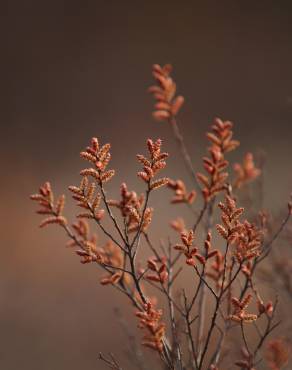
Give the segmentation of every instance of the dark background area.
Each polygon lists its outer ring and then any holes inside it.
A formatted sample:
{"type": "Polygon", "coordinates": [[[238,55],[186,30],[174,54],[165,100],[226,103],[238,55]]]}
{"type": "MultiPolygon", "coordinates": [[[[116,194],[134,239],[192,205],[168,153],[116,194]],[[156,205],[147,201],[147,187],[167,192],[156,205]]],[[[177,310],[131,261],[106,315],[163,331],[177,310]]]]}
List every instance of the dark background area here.
{"type": "MultiPolygon", "coordinates": [[[[99,351],[122,353],[126,341],[110,307],[119,305],[134,324],[132,309],[124,304],[124,300],[110,289],[99,287],[97,271],[91,266],[81,266],[75,256],[63,247],[65,239],[61,232],[52,228],[42,231],[37,230],[38,217],[33,214],[34,208],[27,196],[49,178],[58,194],[79,179],[78,172],[84,165],[77,155],[93,135],[112,143],[113,167],[117,169],[117,177],[108,187],[113,197],[118,194],[119,183],[126,179],[131,188],[144,189],[136,179],[136,153],[143,152],[147,137],[164,138],[166,148],[171,154],[167,175],[187,178],[175,148],[174,141],[166,124],[153,122],[151,117],[152,101],[145,91],[151,83],[151,64],[172,62],[179,92],[185,96],[186,103],[180,116],[180,126],[193,157],[195,167],[199,168],[206,144],[205,133],[215,115],[235,122],[235,136],[243,143],[233,159],[239,160],[246,151],[265,150],[267,157],[265,176],[265,206],[273,209],[285,203],[292,188],[291,156],[292,122],[292,6],[290,2],[263,1],[191,1],[171,2],[159,1],[13,1],[1,2],[0,36],[1,40],[0,84],[1,94],[0,124],[1,128],[1,238],[0,299],[0,368],[4,370],[103,369],[96,356],[99,351]]],[[[164,228],[167,236],[169,215],[174,217],[184,211],[161,206],[162,200],[168,201],[169,194],[154,196],[153,205],[158,205],[157,218],[153,226],[153,238],[164,228]]],[[[75,209],[71,204],[68,209],[69,218],[75,209]]]]}

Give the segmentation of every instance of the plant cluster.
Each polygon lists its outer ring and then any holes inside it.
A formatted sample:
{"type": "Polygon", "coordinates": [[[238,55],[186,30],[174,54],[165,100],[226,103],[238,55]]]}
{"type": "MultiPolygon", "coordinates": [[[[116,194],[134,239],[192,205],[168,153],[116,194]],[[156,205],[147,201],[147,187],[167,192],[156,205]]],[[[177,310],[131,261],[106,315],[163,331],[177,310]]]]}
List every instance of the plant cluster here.
{"type": "MultiPolygon", "coordinates": [[[[109,144],[101,144],[97,138],[92,138],[90,145],[79,154],[90,165],[80,171],[81,181],[78,186],[68,186],[80,210],[76,217],[77,221],[71,224],[63,214],[65,199],[64,194],[55,200],[50,184],[46,183],[30,198],[40,205],[38,213],[44,216],[40,227],[55,224],[63,228],[69,239],[68,244],[84,264],[92,263],[97,265],[105,272],[100,278],[100,284],[111,286],[126,296],[133,307],[143,336],[142,343],[157,354],[162,368],[177,370],[222,370],[238,368],[250,370],[269,368],[281,369],[288,363],[289,351],[286,341],[282,338],[268,339],[279,325],[276,314],[279,299],[275,296],[265,300],[256,273],[269,255],[275,242],[286,228],[291,216],[292,205],[289,201],[285,217],[273,234],[263,211],[249,219],[249,210],[239,206],[240,195],[252,182],[259,179],[262,172],[251,153],[246,154],[242,164],[234,164],[232,173],[229,164],[228,154],[239,146],[239,142],[233,138],[233,123],[216,118],[207,134],[209,145],[207,155],[203,157],[204,172],[195,170],[177,122],[177,116],[184,103],[184,97],[176,95],[176,84],[171,76],[172,66],[153,65],[153,75],[156,83],[149,89],[155,100],[153,116],[158,121],[166,122],[172,129],[184,162],[190,176],[194,189],[188,190],[183,180],[160,176],[160,172],[166,169],[168,153],[162,151],[162,140],[147,139],[147,155],[137,154],[137,160],[142,167],[137,173],[145,188],[143,194],[130,190],[125,182],[121,184],[119,199],[109,198],[106,186],[114,178],[115,170],[109,168],[111,157],[109,144]],[[152,193],[167,188],[173,193],[170,203],[186,205],[190,212],[190,219],[166,220],[176,232],[176,240],[166,238],[162,246],[153,242],[150,232],[155,206],[150,204],[152,193]],[[102,246],[90,231],[89,222],[94,223],[108,241],[102,246]],[[187,288],[179,278],[186,270],[188,277],[187,288]],[[106,216],[112,224],[111,228],[104,221],[106,216]],[[150,251],[144,259],[146,247],[150,251]],[[236,336],[236,341],[229,341],[236,336]],[[153,297],[154,290],[158,293],[153,297]]],[[[100,354],[100,359],[112,369],[123,369],[118,361],[111,355],[107,357],[100,354]]]]}

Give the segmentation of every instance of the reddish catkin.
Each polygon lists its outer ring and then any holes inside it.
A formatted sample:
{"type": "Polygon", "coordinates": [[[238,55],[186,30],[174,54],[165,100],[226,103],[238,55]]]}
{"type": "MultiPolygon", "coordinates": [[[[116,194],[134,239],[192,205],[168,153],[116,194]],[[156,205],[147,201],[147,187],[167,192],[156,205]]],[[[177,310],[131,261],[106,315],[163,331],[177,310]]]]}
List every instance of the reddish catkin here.
{"type": "Polygon", "coordinates": [[[224,170],[228,167],[228,162],[225,158],[225,154],[237,148],[240,142],[232,139],[233,135],[232,129],[233,125],[230,121],[223,121],[216,117],[212,126],[212,132],[207,133],[207,137],[211,143],[211,145],[209,149],[210,157],[204,157],[203,160],[204,168],[207,173],[207,176],[201,173],[197,173],[197,179],[203,185],[202,192],[203,196],[206,202],[208,202],[216,195],[225,189],[228,173],[224,170]]]}
{"type": "Polygon", "coordinates": [[[160,260],[153,258],[149,258],[148,261],[148,267],[151,271],[151,273],[146,274],[146,279],[164,284],[167,281],[168,277],[168,273],[166,263],[166,258],[158,259],[160,260]]]}
{"type": "Polygon", "coordinates": [[[269,366],[271,370],[278,370],[282,369],[285,365],[287,365],[289,357],[289,353],[290,351],[288,346],[283,339],[275,339],[269,341],[266,347],[266,356],[268,363],[269,366]]]}
{"type": "Polygon", "coordinates": [[[154,141],[151,139],[147,139],[147,145],[150,157],[149,159],[148,159],[142,155],[137,155],[137,159],[143,166],[143,171],[139,171],[137,174],[142,180],[148,184],[149,190],[154,190],[159,188],[168,184],[169,179],[165,177],[158,179],[154,180],[154,179],[158,172],[164,168],[166,164],[164,160],[168,157],[168,153],[164,152],[161,152],[162,143],[161,139],[154,141]]]}
{"type": "MultiPolygon", "coordinates": [[[[184,254],[186,258],[185,262],[187,263],[185,264],[192,266],[196,266],[199,262],[199,264],[204,266],[209,258],[211,258],[217,255],[218,251],[214,251],[210,252],[205,258],[199,251],[197,247],[193,245],[194,239],[194,234],[193,230],[187,231],[183,230],[185,231],[181,231],[181,238],[182,244],[178,244],[174,245],[174,249],[184,254]]],[[[210,250],[211,247],[210,241],[211,239],[211,235],[209,232],[206,240],[205,242],[205,246],[207,242],[210,250]]]]}
{"type": "Polygon", "coordinates": [[[170,222],[170,226],[176,231],[180,233],[184,232],[185,234],[186,230],[186,226],[184,221],[183,218],[180,217],[178,218],[177,219],[170,222]]]}
{"type": "Polygon", "coordinates": [[[139,327],[144,330],[148,333],[144,336],[143,346],[144,345],[160,352],[162,352],[163,348],[163,343],[162,341],[165,334],[165,324],[160,322],[162,315],[162,310],[158,310],[154,308],[152,303],[148,301],[148,303],[144,305],[144,311],[140,311],[136,313],[136,314],[139,319],[139,327]]]}
{"type": "Polygon", "coordinates": [[[196,198],[197,195],[195,190],[190,191],[192,192],[187,192],[186,187],[183,181],[182,180],[178,180],[174,181],[175,180],[169,180],[167,186],[174,191],[174,196],[170,202],[174,204],[179,203],[183,203],[192,204],[196,198]]]}
{"type": "Polygon", "coordinates": [[[229,319],[239,323],[243,322],[246,323],[251,323],[254,321],[256,321],[258,316],[256,314],[252,314],[246,313],[246,310],[249,305],[250,302],[252,297],[249,293],[244,299],[240,300],[234,297],[231,300],[232,304],[234,308],[234,312],[233,314],[229,316],[229,319]]]}
{"type": "Polygon", "coordinates": [[[256,168],[253,157],[253,153],[247,153],[245,156],[242,164],[236,163],[234,164],[233,168],[236,175],[235,174],[235,179],[233,185],[234,188],[240,188],[247,183],[252,181],[259,177],[261,173],[260,169],[256,168]]]}
{"type": "Polygon", "coordinates": [[[30,199],[37,202],[41,208],[37,210],[37,214],[44,215],[49,216],[43,219],[39,226],[42,228],[48,225],[53,224],[57,224],[64,227],[68,224],[67,219],[62,215],[65,204],[65,196],[63,195],[60,196],[55,205],[54,200],[54,195],[49,182],[47,182],[42,186],[41,186],[39,190],[39,194],[34,194],[30,196],[30,199]]]}
{"type": "Polygon", "coordinates": [[[156,102],[153,113],[153,117],[158,121],[166,121],[173,117],[177,115],[184,103],[184,96],[175,96],[176,92],[176,84],[170,75],[172,70],[172,66],[168,64],[164,66],[161,66],[157,64],[153,65],[152,73],[157,85],[151,86],[148,90],[153,96],[156,102]]]}

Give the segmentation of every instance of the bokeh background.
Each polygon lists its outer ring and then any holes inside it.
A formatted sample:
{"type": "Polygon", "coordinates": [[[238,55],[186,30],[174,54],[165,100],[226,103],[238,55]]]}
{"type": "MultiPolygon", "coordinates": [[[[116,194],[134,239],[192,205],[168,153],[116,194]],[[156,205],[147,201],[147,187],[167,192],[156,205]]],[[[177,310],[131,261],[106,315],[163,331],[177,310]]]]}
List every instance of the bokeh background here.
{"type": "MultiPolygon", "coordinates": [[[[132,311],[122,298],[110,288],[100,287],[98,280],[100,275],[93,266],[82,266],[72,252],[63,247],[66,239],[59,229],[50,228],[40,231],[37,227],[39,220],[27,196],[49,178],[58,194],[68,187],[78,182],[82,163],[78,154],[93,135],[112,144],[112,166],[117,169],[117,175],[108,188],[111,196],[117,195],[120,182],[126,180],[130,187],[142,192],[143,186],[136,178],[137,165],[134,154],[144,151],[145,139],[161,137],[171,155],[167,175],[185,178],[189,184],[167,124],[153,122],[151,115],[152,101],[145,91],[151,83],[151,64],[172,62],[179,90],[187,99],[180,117],[180,125],[193,158],[194,166],[199,169],[206,144],[205,132],[215,115],[235,122],[235,134],[243,144],[233,158],[238,161],[247,150],[266,153],[267,163],[265,170],[265,206],[275,209],[285,203],[292,188],[291,158],[292,154],[292,4],[287,1],[139,1],[59,1],[12,0],[1,3],[0,35],[1,39],[0,78],[1,100],[0,118],[1,132],[1,188],[0,349],[0,368],[4,370],[103,369],[103,365],[96,360],[99,351],[112,351],[121,356],[126,346],[126,339],[112,308],[119,307],[135,328],[132,311]]],[[[169,194],[162,192],[154,196],[153,203],[157,210],[152,232],[153,239],[158,241],[158,232],[169,235],[168,219],[185,213],[183,208],[172,209],[167,205],[169,194]]],[[[68,216],[72,217],[76,207],[68,201],[68,216]]]]}

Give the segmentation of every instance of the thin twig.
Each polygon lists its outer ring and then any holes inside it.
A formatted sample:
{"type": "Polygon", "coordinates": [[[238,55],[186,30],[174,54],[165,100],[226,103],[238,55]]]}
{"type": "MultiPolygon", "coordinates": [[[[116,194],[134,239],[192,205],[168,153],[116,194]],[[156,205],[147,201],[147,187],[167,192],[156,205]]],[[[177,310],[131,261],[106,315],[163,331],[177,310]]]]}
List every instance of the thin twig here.
{"type": "Polygon", "coordinates": [[[112,353],[109,354],[109,358],[106,358],[100,351],[98,359],[99,358],[102,361],[107,364],[107,366],[111,368],[112,369],[119,370],[123,370],[122,367],[120,367],[113,355],[112,353]]]}
{"type": "Polygon", "coordinates": [[[183,137],[177,124],[177,123],[176,119],[172,116],[169,120],[174,136],[177,142],[181,152],[184,162],[186,168],[191,178],[191,179],[194,183],[196,190],[199,191],[201,190],[196,178],[196,173],[194,168],[189,154],[184,141],[183,137]]]}

